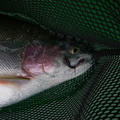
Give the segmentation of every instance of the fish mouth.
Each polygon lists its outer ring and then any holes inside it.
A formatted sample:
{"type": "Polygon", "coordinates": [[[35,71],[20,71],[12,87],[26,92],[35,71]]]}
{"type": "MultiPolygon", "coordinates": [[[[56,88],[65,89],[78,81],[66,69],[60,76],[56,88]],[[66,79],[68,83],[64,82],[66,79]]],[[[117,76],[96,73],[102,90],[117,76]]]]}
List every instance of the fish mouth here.
{"type": "Polygon", "coordinates": [[[70,61],[66,56],[65,58],[64,56],[63,61],[69,68],[74,69],[78,67],[80,65],[87,61],[89,61],[89,59],[83,58],[79,59],[76,64],[72,65],[70,61]]]}

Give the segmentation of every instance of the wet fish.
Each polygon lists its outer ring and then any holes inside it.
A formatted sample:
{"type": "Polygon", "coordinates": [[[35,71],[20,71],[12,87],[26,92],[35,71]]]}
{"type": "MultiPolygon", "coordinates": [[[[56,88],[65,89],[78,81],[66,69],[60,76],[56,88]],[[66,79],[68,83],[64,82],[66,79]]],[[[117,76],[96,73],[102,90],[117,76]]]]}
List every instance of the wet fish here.
{"type": "Polygon", "coordinates": [[[48,31],[42,29],[38,26],[29,24],[29,23],[22,22],[5,17],[1,17],[0,20],[0,107],[3,107],[17,102],[33,95],[44,90],[61,83],[76,77],[82,74],[86,71],[92,66],[91,59],[91,55],[85,46],[81,43],[69,40],[59,40],[59,38],[54,38],[50,37],[50,35],[48,31]]]}

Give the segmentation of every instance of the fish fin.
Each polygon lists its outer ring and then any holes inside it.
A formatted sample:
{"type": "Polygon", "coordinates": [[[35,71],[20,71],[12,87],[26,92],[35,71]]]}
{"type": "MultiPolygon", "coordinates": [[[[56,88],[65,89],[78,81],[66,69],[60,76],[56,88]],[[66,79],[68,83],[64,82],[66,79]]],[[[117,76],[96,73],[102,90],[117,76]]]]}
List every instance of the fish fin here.
{"type": "Polygon", "coordinates": [[[30,79],[30,78],[25,77],[21,76],[0,76],[0,85],[13,85],[18,87],[19,86],[20,86],[25,83],[31,80],[30,79]]]}
{"type": "Polygon", "coordinates": [[[11,84],[11,83],[0,79],[0,85],[3,84],[1,85],[6,85],[11,84]]]}
{"type": "Polygon", "coordinates": [[[9,79],[7,80],[11,79],[15,79],[14,80],[16,79],[21,80],[30,80],[30,78],[21,76],[12,76],[9,75],[5,76],[0,76],[0,79],[9,79]]]}

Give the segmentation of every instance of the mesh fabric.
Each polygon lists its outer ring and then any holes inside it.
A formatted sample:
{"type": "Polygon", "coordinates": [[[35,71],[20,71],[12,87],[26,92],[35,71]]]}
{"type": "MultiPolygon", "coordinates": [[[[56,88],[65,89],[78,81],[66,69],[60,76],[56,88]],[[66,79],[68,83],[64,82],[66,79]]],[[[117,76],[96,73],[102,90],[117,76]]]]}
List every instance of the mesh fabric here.
{"type": "Polygon", "coordinates": [[[97,63],[84,74],[74,79],[68,81],[43,92],[33,96],[25,100],[11,106],[5,107],[0,110],[0,120],[24,119],[57,120],[69,120],[73,119],[80,120],[85,120],[112,119],[116,120],[120,118],[120,81],[120,52],[117,52],[117,54],[112,54],[112,50],[118,49],[120,48],[120,14],[119,10],[120,0],[111,0],[107,1],[103,0],[99,1],[91,0],[82,1],[64,0],[63,1],[57,0],[20,0],[22,1],[14,0],[5,1],[7,0],[0,0],[0,14],[10,15],[12,17],[39,25],[44,28],[54,31],[54,32],[78,38],[83,38],[90,42],[96,51],[105,50],[111,50],[111,54],[109,55],[103,54],[97,59],[97,63]]]}

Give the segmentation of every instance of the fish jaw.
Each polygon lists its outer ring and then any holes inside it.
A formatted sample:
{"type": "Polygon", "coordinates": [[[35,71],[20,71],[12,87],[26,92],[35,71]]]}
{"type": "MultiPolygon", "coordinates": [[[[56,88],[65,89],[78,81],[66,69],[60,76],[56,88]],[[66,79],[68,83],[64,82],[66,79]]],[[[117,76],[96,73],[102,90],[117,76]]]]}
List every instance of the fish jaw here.
{"type": "Polygon", "coordinates": [[[84,63],[91,62],[92,62],[91,57],[92,59],[91,55],[87,54],[81,54],[81,55],[74,58],[69,58],[65,56],[64,55],[63,62],[64,64],[68,66],[68,67],[72,69],[76,69],[76,68],[84,63]]]}

